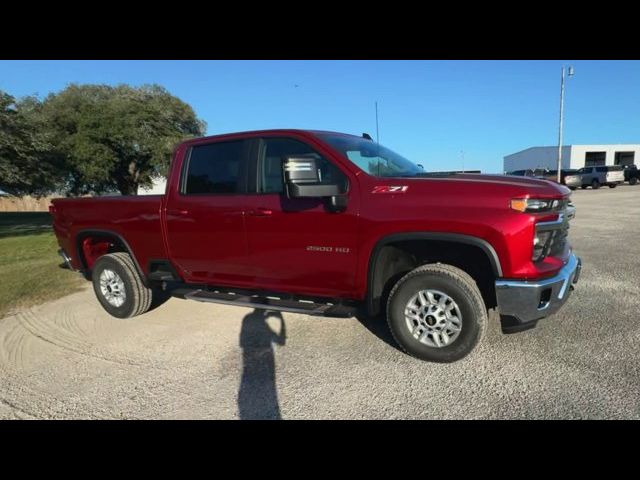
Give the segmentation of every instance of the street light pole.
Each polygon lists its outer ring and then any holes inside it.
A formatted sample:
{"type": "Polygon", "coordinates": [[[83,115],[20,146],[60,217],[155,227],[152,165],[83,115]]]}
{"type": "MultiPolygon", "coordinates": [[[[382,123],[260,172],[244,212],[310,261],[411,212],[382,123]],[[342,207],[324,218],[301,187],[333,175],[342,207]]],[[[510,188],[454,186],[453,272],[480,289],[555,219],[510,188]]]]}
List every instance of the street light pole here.
{"type": "MultiPolygon", "coordinates": [[[[561,82],[560,105],[560,113],[559,130],[558,151],[557,174],[557,182],[561,184],[562,157],[563,128],[563,118],[564,92],[565,72],[565,68],[566,67],[562,66],[561,75],[561,82]]],[[[574,72],[573,67],[569,66],[568,72],[568,76],[573,76],[574,72]]]]}

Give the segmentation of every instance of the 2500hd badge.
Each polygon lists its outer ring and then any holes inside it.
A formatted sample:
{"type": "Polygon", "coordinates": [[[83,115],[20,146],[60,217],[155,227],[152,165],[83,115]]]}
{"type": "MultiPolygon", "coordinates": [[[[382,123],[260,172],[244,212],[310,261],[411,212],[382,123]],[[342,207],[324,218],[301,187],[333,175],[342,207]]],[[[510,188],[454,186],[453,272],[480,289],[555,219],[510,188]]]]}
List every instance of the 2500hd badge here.
{"type": "Polygon", "coordinates": [[[308,251],[330,252],[341,253],[349,253],[350,249],[347,247],[342,247],[320,246],[307,246],[306,249],[308,251]]]}

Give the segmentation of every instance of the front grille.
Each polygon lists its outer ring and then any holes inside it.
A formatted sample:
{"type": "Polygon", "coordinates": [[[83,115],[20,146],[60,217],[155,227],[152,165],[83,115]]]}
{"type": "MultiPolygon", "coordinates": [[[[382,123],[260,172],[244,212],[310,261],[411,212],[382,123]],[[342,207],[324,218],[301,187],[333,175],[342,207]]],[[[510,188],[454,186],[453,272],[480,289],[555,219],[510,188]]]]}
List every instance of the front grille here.
{"type": "Polygon", "coordinates": [[[545,240],[543,243],[534,248],[533,261],[539,261],[549,256],[558,257],[564,253],[568,242],[569,222],[570,219],[568,210],[569,200],[563,200],[563,209],[559,213],[559,217],[558,221],[548,222],[543,222],[536,225],[536,238],[545,240]]]}
{"type": "Polygon", "coordinates": [[[560,256],[564,251],[567,242],[568,232],[568,225],[567,227],[553,231],[547,243],[546,250],[547,251],[545,256],[560,256]]]}
{"type": "Polygon", "coordinates": [[[564,213],[564,212],[566,208],[570,203],[570,202],[569,198],[563,198],[565,199],[558,200],[558,205],[554,208],[551,211],[564,213]]]}

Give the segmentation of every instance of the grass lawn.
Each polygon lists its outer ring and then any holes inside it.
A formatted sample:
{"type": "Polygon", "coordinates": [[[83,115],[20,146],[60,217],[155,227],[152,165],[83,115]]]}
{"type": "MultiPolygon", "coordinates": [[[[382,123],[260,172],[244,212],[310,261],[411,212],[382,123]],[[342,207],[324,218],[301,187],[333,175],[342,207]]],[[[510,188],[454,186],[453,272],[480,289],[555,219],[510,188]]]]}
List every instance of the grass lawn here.
{"type": "Polygon", "coordinates": [[[59,248],[51,227],[51,218],[48,212],[5,213],[0,211],[0,319],[21,307],[26,307],[63,296],[79,290],[86,282],[79,274],[60,267],[62,261],[56,252],[59,248]]]}

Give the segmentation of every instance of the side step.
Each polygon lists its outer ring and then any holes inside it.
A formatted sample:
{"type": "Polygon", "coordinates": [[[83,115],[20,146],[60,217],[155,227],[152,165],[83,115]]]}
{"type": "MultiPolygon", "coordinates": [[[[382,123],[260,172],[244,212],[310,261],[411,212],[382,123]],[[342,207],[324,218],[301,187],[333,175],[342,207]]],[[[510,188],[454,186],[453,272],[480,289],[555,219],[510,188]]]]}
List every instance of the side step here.
{"type": "Polygon", "coordinates": [[[228,291],[212,291],[200,289],[195,290],[189,289],[178,289],[173,291],[171,295],[186,299],[199,301],[273,310],[319,316],[348,318],[354,316],[357,312],[357,306],[344,304],[320,303],[308,300],[285,299],[274,296],[266,296],[257,294],[239,293],[228,291]]]}

